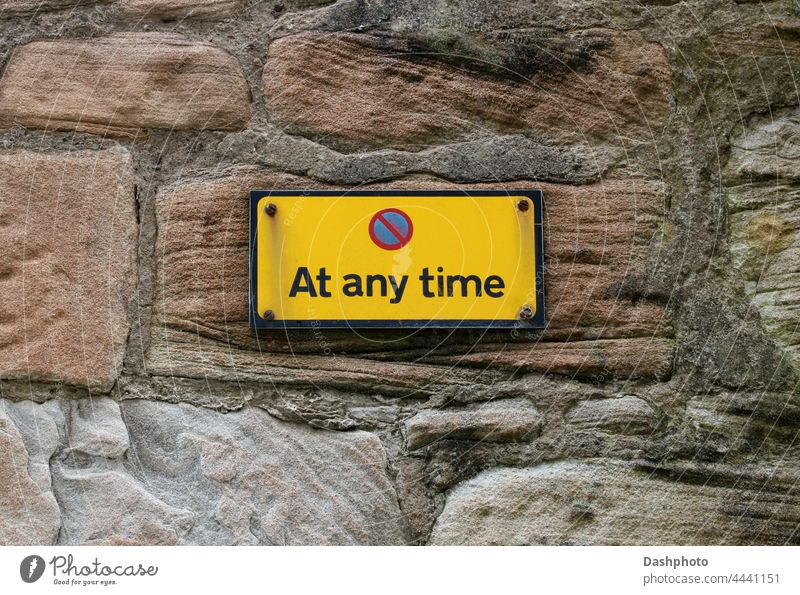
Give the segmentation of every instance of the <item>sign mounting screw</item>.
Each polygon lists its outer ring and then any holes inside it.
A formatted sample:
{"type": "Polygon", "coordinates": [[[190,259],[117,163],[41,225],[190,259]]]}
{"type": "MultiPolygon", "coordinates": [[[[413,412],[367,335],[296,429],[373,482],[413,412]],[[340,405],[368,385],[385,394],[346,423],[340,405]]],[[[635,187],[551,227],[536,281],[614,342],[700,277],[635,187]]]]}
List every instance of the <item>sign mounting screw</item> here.
{"type": "Polygon", "coordinates": [[[266,214],[271,217],[274,217],[277,212],[277,206],[273,203],[269,203],[264,209],[266,214]]]}
{"type": "Polygon", "coordinates": [[[519,318],[523,320],[529,320],[533,317],[534,313],[532,309],[529,305],[524,305],[521,309],[519,313],[519,318]]]}
{"type": "Polygon", "coordinates": [[[275,319],[275,315],[273,310],[266,310],[262,318],[266,320],[271,321],[275,319]]]}
{"type": "Polygon", "coordinates": [[[528,201],[524,199],[520,200],[517,204],[518,209],[522,212],[524,212],[528,211],[530,206],[528,201]]]}

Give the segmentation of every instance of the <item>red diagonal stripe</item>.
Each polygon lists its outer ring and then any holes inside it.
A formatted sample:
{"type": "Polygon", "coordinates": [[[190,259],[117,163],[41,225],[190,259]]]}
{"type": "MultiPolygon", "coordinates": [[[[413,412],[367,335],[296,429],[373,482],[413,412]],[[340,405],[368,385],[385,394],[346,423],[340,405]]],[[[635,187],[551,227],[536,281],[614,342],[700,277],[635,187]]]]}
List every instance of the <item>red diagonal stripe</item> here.
{"type": "Polygon", "coordinates": [[[378,220],[385,225],[388,230],[396,239],[401,245],[404,241],[404,238],[399,230],[386,219],[383,214],[378,214],[378,220]]]}

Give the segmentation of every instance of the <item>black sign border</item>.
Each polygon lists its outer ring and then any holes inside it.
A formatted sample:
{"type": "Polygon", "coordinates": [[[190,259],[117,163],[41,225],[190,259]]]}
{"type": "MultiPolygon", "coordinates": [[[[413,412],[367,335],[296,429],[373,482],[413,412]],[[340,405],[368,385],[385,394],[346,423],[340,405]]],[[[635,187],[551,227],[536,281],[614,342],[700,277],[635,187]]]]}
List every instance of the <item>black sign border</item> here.
{"type": "Polygon", "coordinates": [[[250,191],[249,220],[249,326],[254,329],[358,328],[389,329],[405,328],[418,329],[424,328],[437,329],[474,329],[507,328],[537,329],[545,327],[544,263],[543,217],[543,192],[537,189],[471,190],[355,190],[254,190],[250,191]],[[293,196],[345,196],[362,197],[366,196],[465,197],[478,197],[523,196],[531,200],[533,206],[535,234],[536,311],[531,319],[501,320],[484,319],[402,320],[393,319],[377,320],[269,320],[261,317],[257,311],[257,273],[257,245],[256,241],[257,207],[260,200],[272,196],[278,197],[293,196]]]}

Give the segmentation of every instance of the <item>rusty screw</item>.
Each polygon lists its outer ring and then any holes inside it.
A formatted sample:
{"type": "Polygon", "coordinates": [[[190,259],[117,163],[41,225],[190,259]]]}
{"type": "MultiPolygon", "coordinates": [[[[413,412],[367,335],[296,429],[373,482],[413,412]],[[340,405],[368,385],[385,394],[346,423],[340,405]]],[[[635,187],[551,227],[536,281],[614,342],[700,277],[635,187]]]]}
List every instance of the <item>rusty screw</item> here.
{"type": "Polygon", "coordinates": [[[269,203],[265,208],[265,212],[268,216],[273,217],[274,217],[277,212],[277,207],[274,203],[269,203]]]}
{"type": "Polygon", "coordinates": [[[532,309],[529,305],[524,305],[521,309],[519,313],[519,318],[522,320],[529,320],[533,317],[534,313],[532,309]]]}
{"type": "Polygon", "coordinates": [[[274,320],[275,319],[275,315],[273,311],[271,310],[266,310],[263,316],[263,319],[270,321],[274,320]]]}
{"type": "Polygon", "coordinates": [[[522,212],[527,212],[530,206],[528,201],[524,199],[519,201],[517,205],[519,210],[522,212]]]}

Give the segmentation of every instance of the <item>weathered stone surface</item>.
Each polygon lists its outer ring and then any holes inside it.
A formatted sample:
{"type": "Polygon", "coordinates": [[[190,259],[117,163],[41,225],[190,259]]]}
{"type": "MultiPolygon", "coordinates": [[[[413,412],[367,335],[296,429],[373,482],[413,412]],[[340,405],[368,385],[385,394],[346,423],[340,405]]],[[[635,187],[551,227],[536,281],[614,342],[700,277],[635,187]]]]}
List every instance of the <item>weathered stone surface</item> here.
{"type": "Polygon", "coordinates": [[[542,183],[546,215],[546,309],[548,313],[550,331],[576,339],[609,336],[650,336],[671,334],[670,320],[663,304],[670,298],[664,288],[650,286],[646,279],[646,261],[650,246],[659,242],[659,227],[663,220],[667,190],[662,183],[633,179],[609,179],[596,184],[574,187],[542,183]]]}
{"type": "Polygon", "coordinates": [[[150,399],[174,403],[186,403],[218,410],[237,410],[248,404],[262,408],[278,419],[289,422],[306,424],[312,427],[330,430],[343,430],[362,429],[376,431],[392,428],[414,411],[414,398],[409,404],[393,399],[389,402],[378,400],[373,392],[360,392],[356,390],[342,390],[330,387],[275,385],[272,377],[266,382],[258,381],[239,384],[236,393],[231,392],[229,383],[225,380],[199,379],[171,376],[154,376],[149,378],[122,378],[118,384],[118,393],[123,400],[140,399],[150,399]]]}
{"type": "Polygon", "coordinates": [[[52,10],[68,8],[90,4],[98,0],[2,0],[0,3],[0,19],[6,17],[30,14],[52,10]]]}
{"type": "Polygon", "coordinates": [[[800,173],[797,166],[800,156],[800,139],[797,134],[800,129],[800,110],[796,109],[784,110],[767,118],[763,117],[754,118],[750,125],[737,137],[732,140],[731,154],[725,169],[734,176],[788,180],[800,180],[800,173]]]}
{"type": "Polygon", "coordinates": [[[758,112],[768,112],[772,106],[789,106],[798,104],[797,90],[791,85],[786,84],[786,80],[795,80],[800,72],[800,21],[794,8],[788,3],[780,3],[771,11],[764,11],[759,4],[755,19],[752,12],[747,19],[734,13],[720,18],[718,24],[707,34],[699,36],[686,45],[686,51],[692,56],[691,61],[695,75],[708,83],[713,91],[705,94],[711,109],[721,105],[734,110],[729,116],[732,123],[741,121],[742,116],[758,112]],[[714,53],[698,51],[698,46],[707,45],[714,48],[714,53]],[[765,72],[770,72],[770,76],[760,76],[765,72]]]}
{"type": "Polygon", "coordinates": [[[173,405],[142,401],[125,401],[122,406],[132,443],[131,471],[162,501],[174,507],[193,511],[196,519],[190,530],[180,538],[180,543],[213,544],[396,544],[402,542],[401,516],[395,491],[387,476],[387,459],[379,440],[373,435],[358,431],[345,433],[327,432],[277,421],[260,409],[250,408],[225,415],[184,405],[173,405]]]}
{"type": "Polygon", "coordinates": [[[191,528],[194,517],[189,511],[170,506],[150,494],[145,486],[126,473],[118,470],[86,470],[56,465],[53,472],[56,493],[63,512],[63,526],[58,545],[174,545],[191,528]]]}
{"type": "Polygon", "coordinates": [[[399,504],[410,534],[409,545],[423,545],[427,540],[436,517],[436,513],[432,491],[428,483],[425,472],[426,466],[425,461],[413,458],[404,457],[395,460],[392,465],[396,470],[396,482],[399,504]]]}
{"type": "MultiPolygon", "coordinates": [[[[612,11],[617,16],[636,11],[639,6],[620,5],[613,0],[569,0],[568,6],[561,0],[540,0],[533,4],[524,0],[509,0],[499,3],[488,0],[469,0],[465,2],[454,2],[423,0],[410,0],[401,3],[390,0],[339,0],[333,3],[328,0],[328,6],[303,13],[286,15],[275,24],[270,33],[277,37],[308,31],[336,32],[367,29],[366,25],[377,23],[384,24],[386,28],[408,35],[422,35],[431,45],[439,46],[438,51],[471,49],[481,51],[479,41],[484,40],[483,48],[501,50],[495,58],[517,58],[513,62],[520,62],[526,53],[552,64],[558,58],[569,60],[568,51],[577,46],[558,38],[554,40],[543,34],[542,29],[549,33],[551,27],[564,30],[571,26],[581,29],[609,24],[612,11]],[[609,10],[609,5],[613,5],[614,11],[609,10]]],[[[303,3],[320,4],[320,0],[299,0],[303,3]]]]}
{"type": "Polygon", "coordinates": [[[31,405],[11,405],[6,401],[0,401],[0,487],[0,545],[22,546],[27,545],[54,545],[60,526],[59,507],[49,488],[49,473],[42,473],[41,465],[46,465],[58,442],[58,433],[55,425],[48,414],[43,411],[31,412],[31,405]],[[28,428],[29,435],[35,433],[37,444],[28,451],[20,431],[8,411],[12,407],[17,409],[16,414],[26,421],[36,423],[35,428],[28,428]]]}
{"type": "Polygon", "coordinates": [[[250,117],[249,89],[236,59],[211,44],[191,41],[180,35],[161,33],[119,33],[89,40],[64,39],[32,42],[15,49],[0,82],[0,127],[19,126],[37,129],[75,131],[114,136],[135,137],[148,128],[178,130],[238,130],[245,127],[250,117]]]}
{"type": "Polygon", "coordinates": [[[537,64],[547,53],[522,66],[520,75],[500,64],[500,72],[509,78],[489,76],[469,68],[493,62],[491,56],[466,54],[465,67],[455,68],[446,61],[449,54],[420,38],[344,33],[328,34],[312,32],[281,38],[271,43],[262,81],[274,119],[288,130],[325,142],[337,141],[345,147],[412,147],[455,139],[466,133],[486,128],[502,132],[529,130],[561,142],[583,143],[588,140],[623,144],[623,139],[649,140],[662,124],[669,110],[666,97],[670,82],[664,50],[639,38],[635,33],[623,36],[607,29],[573,32],[561,40],[565,46],[566,62],[551,58],[549,64],[537,64]]]}
{"type": "Polygon", "coordinates": [[[611,461],[591,463],[564,461],[525,469],[501,468],[485,472],[455,488],[448,495],[446,504],[434,527],[431,543],[438,545],[538,544],[547,545],[577,544],[582,545],[646,545],[650,544],[743,545],[797,543],[800,533],[800,493],[797,486],[797,471],[773,471],[771,480],[762,481],[755,469],[731,468],[724,482],[685,477],[666,477],[634,469],[630,465],[611,461]]]}
{"type": "Polygon", "coordinates": [[[124,401],[121,406],[106,398],[76,402],[18,403],[0,402],[0,445],[5,455],[0,466],[0,478],[6,487],[0,491],[0,543],[12,545],[55,544],[73,545],[262,544],[398,544],[406,542],[406,523],[399,508],[397,493],[389,478],[388,458],[377,436],[364,432],[327,432],[276,420],[263,410],[251,407],[225,414],[191,406],[139,400],[124,401]]]}
{"type": "Polygon", "coordinates": [[[58,447],[61,434],[60,429],[64,424],[64,416],[57,402],[51,401],[41,405],[28,401],[11,402],[7,400],[2,400],[0,406],[15,424],[27,452],[28,458],[28,472],[30,476],[43,492],[48,493],[52,492],[52,487],[49,464],[51,458],[58,447]]]}
{"type": "Polygon", "coordinates": [[[475,383],[487,384],[506,376],[504,372],[449,369],[442,366],[389,361],[381,362],[361,357],[346,355],[331,356],[258,351],[256,346],[232,350],[232,345],[198,336],[197,332],[178,332],[155,328],[148,356],[148,370],[155,375],[274,383],[280,386],[288,386],[322,388],[329,387],[368,393],[374,392],[404,397],[421,397],[434,393],[443,387],[457,385],[468,387],[475,383]]]}
{"type": "Polygon", "coordinates": [[[131,158],[124,149],[53,153],[21,151],[0,152],[0,252],[4,254],[0,275],[0,377],[36,380],[52,380],[104,390],[110,389],[121,365],[128,328],[128,303],[135,285],[137,227],[131,158]]]}
{"type": "Polygon", "coordinates": [[[119,406],[116,402],[108,398],[88,398],[69,403],[70,410],[69,423],[69,451],[91,456],[98,456],[111,459],[123,457],[129,446],[129,442],[126,428],[121,417],[119,406]]]}
{"type": "MultiPolygon", "coordinates": [[[[373,390],[425,394],[448,384],[486,383],[507,377],[509,371],[528,370],[597,378],[663,378],[669,374],[673,349],[672,332],[664,305],[655,300],[641,277],[648,248],[659,222],[663,198],[661,185],[648,182],[611,180],[584,187],[514,182],[502,187],[542,187],[545,197],[548,256],[552,259],[547,288],[548,336],[553,339],[605,339],[561,344],[541,342],[514,348],[488,340],[471,346],[467,356],[424,353],[425,363],[392,362],[392,353],[376,354],[374,344],[367,348],[349,333],[326,332],[322,336],[271,334],[255,340],[247,327],[247,192],[254,187],[299,188],[318,185],[305,178],[239,167],[216,179],[176,185],[161,192],[157,200],[158,235],[156,293],[148,369],[158,375],[261,380],[373,390]],[[473,371],[453,370],[452,364],[492,370],[473,371]],[[365,360],[346,355],[365,351],[365,360]],[[321,343],[332,353],[319,356],[321,343]]],[[[437,180],[402,181],[369,187],[418,188],[454,187],[437,180]]],[[[470,187],[488,188],[493,185],[477,184],[470,187]]]]}
{"type": "Polygon", "coordinates": [[[462,440],[496,442],[532,441],[540,434],[543,420],[536,408],[525,402],[516,402],[503,401],[496,403],[488,403],[476,408],[465,410],[429,410],[420,412],[404,422],[407,448],[414,450],[440,440],[462,440]]]}
{"type": "Polygon", "coordinates": [[[774,196],[782,202],[759,209],[737,213],[731,216],[731,230],[732,250],[736,264],[745,280],[745,288],[760,313],[763,323],[777,341],[790,350],[796,360],[800,354],[800,335],[797,323],[800,312],[800,269],[797,264],[800,253],[800,212],[794,202],[783,202],[798,193],[800,189],[794,189],[792,193],[775,192],[774,196]]]}
{"type": "Polygon", "coordinates": [[[283,11],[300,10],[318,7],[328,4],[329,5],[334,3],[338,0],[286,0],[276,5],[284,7],[280,9],[273,5],[273,15],[277,17],[283,13],[283,11]]]}
{"type": "Polygon", "coordinates": [[[756,119],[734,142],[726,170],[731,184],[726,193],[730,209],[730,241],[734,265],[744,278],[746,291],[759,311],[764,325],[774,338],[791,353],[795,361],[800,361],[800,328],[798,324],[800,297],[800,211],[797,200],[800,195],[800,146],[797,139],[800,132],[800,117],[797,110],[789,110],[769,119],[756,119]]]}
{"type": "Polygon", "coordinates": [[[630,338],[631,339],[575,341],[560,343],[541,342],[530,345],[507,345],[502,349],[489,345],[478,346],[468,354],[425,358],[434,363],[468,366],[496,370],[503,369],[515,372],[534,372],[560,374],[601,383],[613,379],[665,379],[670,375],[675,343],[669,339],[630,338]]]}
{"type": "Polygon", "coordinates": [[[232,15],[241,4],[241,0],[110,0],[104,2],[96,0],[1,0],[0,5],[0,18],[22,15],[26,15],[62,9],[68,9],[96,3],[113,3],[118,12],[127,17],[134,18],[156,18],[164,20],[168,20],[189,18],[201,20],[218,20],[232,15]]]}
{"type": "Polygon", "coordinates": [[[156,18],[164,20],[184,19],[188,18],[204,20],[218,20],[232,15],[241,6],[241,0],[118,0],[115,4],[123,15],[130,18],[156,18]]]}
{"type": "Polygon", "coordinates": [[[566,414],[567,423],[572,427],[583,430],[596,430],[624,434],[630,434],[651,433],[658,425],[658,415],[651,405],[644,400],[634,395],[625,395],[615,398],[584,401],[579,403],[566,414]]]}
{"type": "Polygon", "coordinates": [[[699,460],[715,459],[722,455],[729,456],[734,453],[757,453],[766,457],[770,452],[780,458],[786,454],[786,446],[794,441],[800,416],[800,396],[789,394],[762,391],[757,393],[741,392],[729,393],[725,392],[696,395],[687,402],[685,411],[680,422],[682,426],[675,440],[674,452],[699,460]]]}
{"type": "Polygon", "coordinates": [[[228,152],[238,152],[248,155],[257,154],[262,165],[279,170],[310,177],[323,183],[352,185],[401,177],[411,174],[428,174],[456,182],[493,182],[524,179],[580,184],[595,181],[611,166],[617,156],[611,151],[587,150],[577,147],[555,147],[518,134],[506,135],[484,134],[477,138],[415,152],[410,151],[384,150],[365,153],[342,153],[304,138],[287,134],[275,126],[269,126],[266,130],[250,131],[228,135],[221,150],[228,152]]]}

